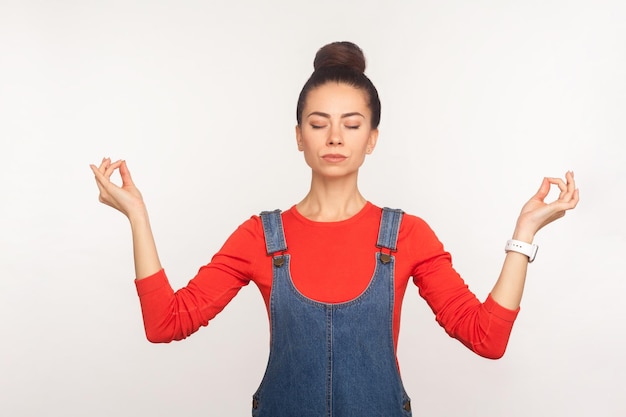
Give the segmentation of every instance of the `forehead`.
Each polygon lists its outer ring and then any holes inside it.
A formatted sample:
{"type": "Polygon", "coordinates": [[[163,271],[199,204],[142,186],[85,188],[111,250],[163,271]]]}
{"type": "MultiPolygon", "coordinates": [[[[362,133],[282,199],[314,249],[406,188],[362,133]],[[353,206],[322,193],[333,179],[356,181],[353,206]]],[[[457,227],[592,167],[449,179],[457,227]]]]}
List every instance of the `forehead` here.
{"type": "Polygon", "coordinates": [[[315,111],[319,111],[330,114],[342,114],[350,112],[361,112],[359,113],[370,115],[367,99],[367,94],[362,90],[343,83],[330,82],[317,87],[310,91],[307,98],[305,106],[305,114],[315,111]]]}

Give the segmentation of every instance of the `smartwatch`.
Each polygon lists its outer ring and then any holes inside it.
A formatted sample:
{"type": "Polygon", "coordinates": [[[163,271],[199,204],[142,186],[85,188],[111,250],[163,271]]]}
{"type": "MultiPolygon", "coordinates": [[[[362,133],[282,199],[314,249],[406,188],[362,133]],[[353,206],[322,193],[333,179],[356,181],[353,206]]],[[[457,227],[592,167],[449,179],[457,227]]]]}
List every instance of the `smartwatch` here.
{"type": "Polygon", "coordinates": [[[512,251],[520,253],[526,255],[529,263],[533,262],[536,256],[538,249],[538,245],[534,244],[530,244],[525,242],[511,239],[506,242],[505,251],[506,252],[512,251]]]}

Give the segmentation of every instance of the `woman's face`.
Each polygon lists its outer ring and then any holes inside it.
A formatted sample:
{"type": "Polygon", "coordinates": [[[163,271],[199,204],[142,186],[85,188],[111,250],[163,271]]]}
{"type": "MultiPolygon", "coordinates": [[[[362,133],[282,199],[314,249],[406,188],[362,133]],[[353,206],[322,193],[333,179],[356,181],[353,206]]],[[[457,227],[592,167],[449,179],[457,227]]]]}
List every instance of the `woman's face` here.
{"type": "Polygon", "coordinates": [[[299,150],[304,152],[305,161],[312,169],[314,174],[329,177],[338,177],[356,175],[364,160],[365,155],[372,152],[375,146],[378,135],[378,130],[371,127],[371,112],[367,103],[367,92],[343,83],[329,82],[310,91],[303,110],[301,125],[296,126],[296,137],[299,150]]]}

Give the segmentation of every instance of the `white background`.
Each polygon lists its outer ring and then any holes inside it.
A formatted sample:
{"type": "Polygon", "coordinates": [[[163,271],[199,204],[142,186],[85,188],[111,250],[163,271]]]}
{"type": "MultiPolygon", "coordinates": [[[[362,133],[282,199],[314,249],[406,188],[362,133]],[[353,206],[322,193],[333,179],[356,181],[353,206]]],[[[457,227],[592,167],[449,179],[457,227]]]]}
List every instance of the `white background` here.
{"type": "Polygon", "coordinates": [[[134,283],[130,231],[124,216],[97,202],[97,189],[88,165],[106,156],[126,159],[149,207],[161,258],[174,288],[185,285],[239,224],[264,209],[289,208],[308,191],[309,172],[294,143],[295,103],[318,48],[331,41],[350,40],[363,47],[369,62],[367,73],[379,89],[383,106],[380,143],[361,171],[361,191],[374,204],[396,207],[425,218],[451,253],[456,267],[480,299],[485,298],[496,279],[520,207],[537,189],[543,176],[560,176],[574,169],[582,199],[575,211],[538,233],[539,255],[530,268],[524,300],[506,355],[499,362],[480,358],[444,333],[412,285],[406,295],[399,349],[400,365],[416,416],[626,416],[624,274],[626,239],[623,139],[626,132],[626,2],[614,1],[325,1],[0,1],[0,414],[4,416],[248,416],[251,397],[265,369],[268,346],[267,316],[255,285],[247,286],[209,326],[183,342],[155,346],[145,340],[134,283]]]}

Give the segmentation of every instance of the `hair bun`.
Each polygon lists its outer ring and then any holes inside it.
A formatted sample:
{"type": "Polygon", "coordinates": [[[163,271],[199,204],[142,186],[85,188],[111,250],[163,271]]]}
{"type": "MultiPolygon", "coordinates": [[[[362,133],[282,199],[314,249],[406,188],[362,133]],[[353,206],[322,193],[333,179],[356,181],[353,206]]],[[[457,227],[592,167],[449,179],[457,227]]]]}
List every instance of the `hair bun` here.
{"type": "Polygon", "coordinates": [[[315,71],[323,68],[340,66],[343,67],[347,67],[359,73],[365,73],[366,61],[362,50],[354,43],[345,41],[329,43],[328,44],[319,49],[314,60],[314,67],[315,71]]]}

